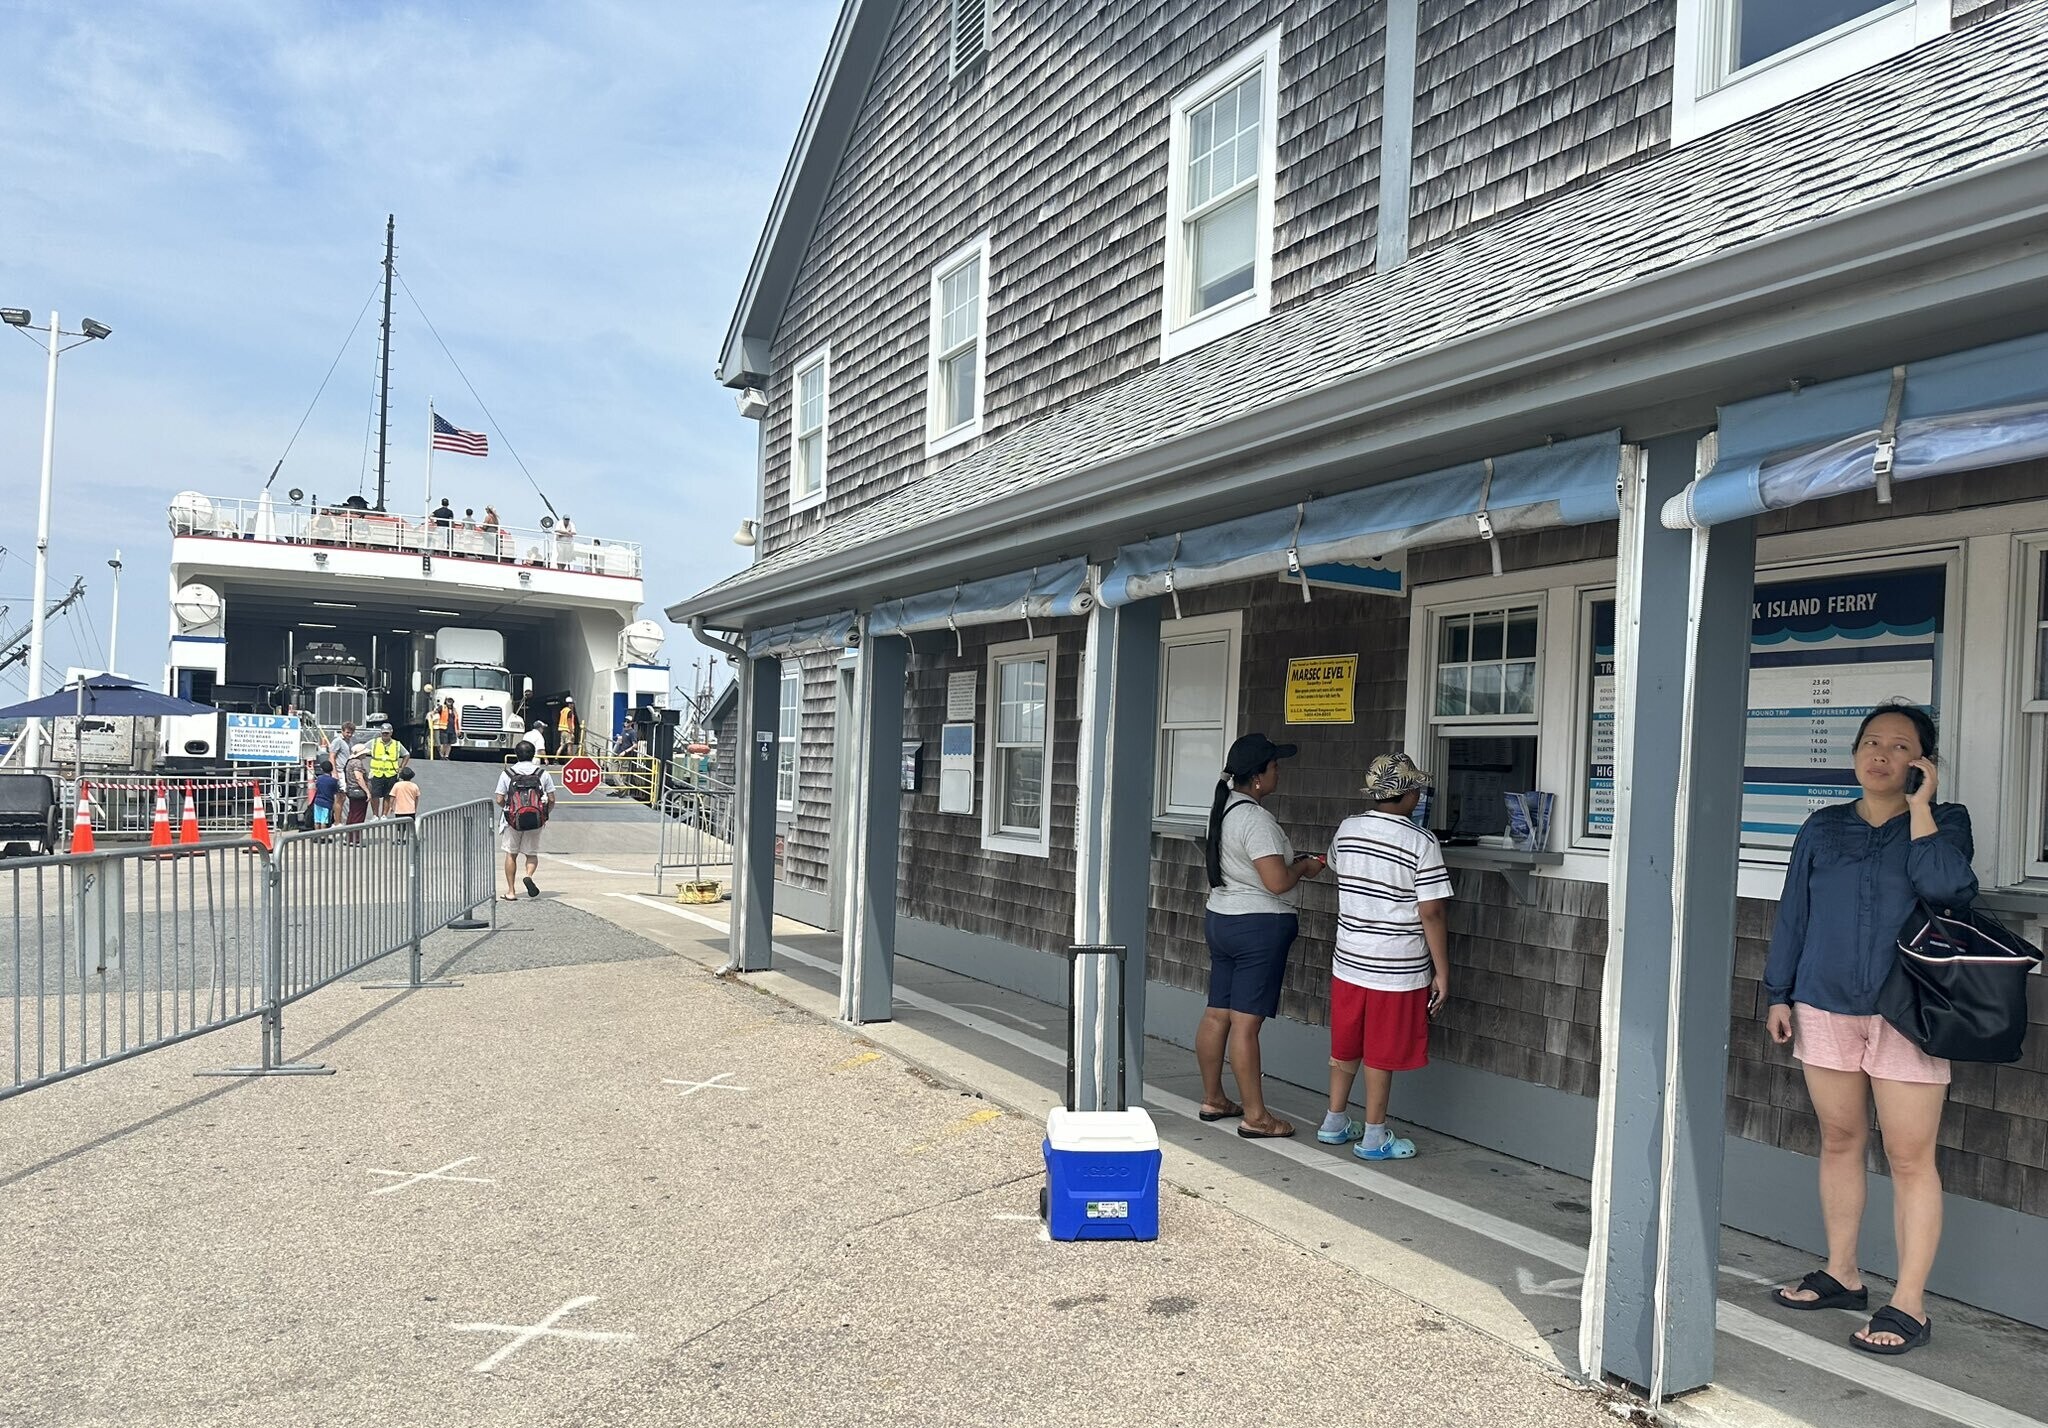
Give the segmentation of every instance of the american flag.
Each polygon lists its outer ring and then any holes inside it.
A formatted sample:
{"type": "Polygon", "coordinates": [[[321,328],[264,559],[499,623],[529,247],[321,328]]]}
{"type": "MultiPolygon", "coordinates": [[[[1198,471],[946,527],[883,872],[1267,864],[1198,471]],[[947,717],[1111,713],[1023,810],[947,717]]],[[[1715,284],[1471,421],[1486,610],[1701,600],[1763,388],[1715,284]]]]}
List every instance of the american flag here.
{"type": "Polygon", "coordinates": [[[432,449],[480,457],[488,456],[488,440],[485,434],[457,428],[436,412],[433,417],[432,449]]]}

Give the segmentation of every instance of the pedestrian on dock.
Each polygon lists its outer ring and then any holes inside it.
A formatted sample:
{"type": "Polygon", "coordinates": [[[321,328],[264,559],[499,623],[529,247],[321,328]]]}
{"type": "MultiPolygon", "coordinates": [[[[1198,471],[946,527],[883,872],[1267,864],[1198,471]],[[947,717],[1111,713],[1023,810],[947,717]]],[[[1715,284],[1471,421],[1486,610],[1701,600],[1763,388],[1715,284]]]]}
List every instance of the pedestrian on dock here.
{"type": "Polygon", "coordinates": [[[331,760],[323,757],[316,765],[316,776],[311,789],[310,801],[314,829],[329,827],[333,821],[334,802],[341,790],[340,781],[335,777],[331,760]]]}
{"type": "Polygon", "coordinates": [[[1331,1041],[1328,1109],[1316,1138],[1326,1144],[1356,1143],[1352,1154],[1366,1161],[1409,1159],[1416,1154],[1413,1141],[1393,1135],[1386,1124],[1394,1074],[1426,1067],[1429,1029],[1449,995],[1448,905],[1454,889],[1436,837],[1410,818],[1431,780],[1404,752],[1377,756],[1369,766],[1361,791],[1373,808],[1345,819],[1334,837],[1327,863],[1338,879],[1338,911],[1329,1018],[1331,1041]],[[1365,1121],[1350,1118],[1347,1106],[1362,1063],[1365,1074],[1365,1121]]]}
{"type": "Polygon", "coordinates": [[[414,821],[418,808],[420,792],[412,769],[409,765],[401,769],[392,791],[390,802],[393,816],[410,822],[414,821]]]}
{"type": "Polygon", "coordinates": [[[557,718],[557,742],[561,754],[566,757],[580,749],[580,721],[572,696],[565,696],[557,718]]]}
{"type": "Polygon", "coordinates": [[[504,854],[504,901],[517,901],[520,880],[529,898],[540,896],[535,878],[542,831],[555,804],[555,786],[549,773],[539,764],[533,744],[524,741],[515,749],[514,760],[499,777],[494,797],[501,812],[500,846],[504,854]],[[524,880],[518,879],[518,863],[522,856],[525,860],[524,880]]]}
{"type": "MultiPolygon", "coordinates": [[[[353,830],[357,829],[367,818],[371,802],[371,786],[369,778],[369,744],[355,744],[350,748],[342,773],[343,791],[346,798],[346,824],[353,830]]],[[[351,831],[346,837],[350,846],[360,846],[362,838],[360,831],[351,831]]]]}
{"type": "Polygon", "coordinates": [[[345,767],[351,755],[356,727],[352,721],[345,721],[328,744],[328,756],[333,772],[339,777],[345,777],[345,767]]]}
{"type": "Polygon", "coordinates": [[[379,817],[391,816],[392,808],[392,792],[402,770],[410,766],[409,751],[395,739],[391,726],[387,722],[380,729],[369,751],[370,792],[374,803],[373,813],[379,817]]]}
{"type": "Polygon", "coordinates": [[[1298,933],[1297,883],[1324,870],[1319,855],[1295,856],[1285,831],[1262,803],[1279,785],[1279,761],[1296,755],[1296,745],[1276,745],[1261,733],[1250,733],[1231,745],[1213,800],[1206,843],[1208,883],[1205,928],[1211,959],[1207,1009],[1197,1029],[1195,1050],[1203,1081],[1202,1120],[1243,1119],[1237,1133],[1246,1139],[1293,1137],[1296,1127],[1271,1112],[1263,1098],[1259,1036],[1263,1022],[1277,1013],[1288,953],[1298,933]],[[1232,1104],[1224,1094],[1221,1074],[1227,1053],[1243,1105],[1232,1104]]]}

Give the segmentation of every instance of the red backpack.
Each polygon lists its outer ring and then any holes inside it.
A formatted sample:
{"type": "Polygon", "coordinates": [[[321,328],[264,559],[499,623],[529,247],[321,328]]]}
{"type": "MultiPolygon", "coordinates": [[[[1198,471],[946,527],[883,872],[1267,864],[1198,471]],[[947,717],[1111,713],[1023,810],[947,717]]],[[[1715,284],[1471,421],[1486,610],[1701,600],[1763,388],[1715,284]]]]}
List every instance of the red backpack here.
{"type": "Polygon", "coordinates": [[[536,831],[545,826],[549,812],[540,772],[535,770],[527,772],[512,772],[505,807],[506,819],[509,827],[516,831],[536,831]]]}

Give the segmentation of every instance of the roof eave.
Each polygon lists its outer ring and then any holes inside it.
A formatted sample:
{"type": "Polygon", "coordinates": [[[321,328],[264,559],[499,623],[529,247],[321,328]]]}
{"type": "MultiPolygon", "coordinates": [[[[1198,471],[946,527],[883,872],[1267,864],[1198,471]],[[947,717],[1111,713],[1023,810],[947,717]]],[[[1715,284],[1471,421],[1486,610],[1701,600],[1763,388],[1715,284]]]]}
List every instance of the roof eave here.
{"type": "Polygon", "coordinates": [[[1852,332],[1883,329],[1901,342],[1964,332],[1969,323],[2017,323],[2048,294],[2048,252],[2038,237],[2048,216],[2048,150],[2036,150],[1489,330],[1140,452],[770,576],[694,596],[668,609],[672,621],[698,616],[727,629],[753,628],[816,610],[860,605],[876,591],[940,586],[996,556],[1025,560],[1043,552],[1086,550],[1105,529],[1172,521],[1206,503],[1213,518],[1306,495],[1337,466],[1375,461],[1390,480],[1433,460],[1464,459],[1477,444],[1541,438],[1567,422],[1611,425],[1619,416],[1663,408],[1670,429],[1709,423],[1716,402],[1804,372],[1780,372],[1783,363],[1852,332]],[[1245,480],[1243,461],[1277,455],[1254,483],[1245,480]],[[1337,436],[1365,423],[1364,435],[1337,436]]]}
{"type": "Polygon", "coordinates": [[[898,0],[845,0],[754,254],[715,369],[716,378],[725,386],[739,386],[769,374],[769,346],[795,277],[895,19],[898,0]]]}

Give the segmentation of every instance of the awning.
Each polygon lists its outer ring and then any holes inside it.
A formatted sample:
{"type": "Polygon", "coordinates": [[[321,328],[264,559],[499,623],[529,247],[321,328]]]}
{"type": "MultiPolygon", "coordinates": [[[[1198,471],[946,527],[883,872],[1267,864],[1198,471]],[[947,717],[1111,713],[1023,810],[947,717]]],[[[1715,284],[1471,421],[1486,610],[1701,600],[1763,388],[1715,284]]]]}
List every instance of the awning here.
{"type": "Polygon", "coordinates": [[[1103,605],[1112,607],[1175,592],[1330,563],[1370,561],[1403,549],[1619,519],[1618,489],[1625,449],[1616,430],[1312,500],[1257,515],[1145,541],[1120,549],[1098,593],[1103,605]]]}
{"type": "Polygon", "coordinates": [[[781,657],[797,654],[844,649],[855,627],[856,617],[852,612],[810,617],[784,625],[748,632],[744,638],[748,655],[753,658],[781,657]]]}
{"type": "Polygon", "coordinates": [[[2048,333],[1744,402],[1721,408],[1715,467],[1666,503],[1660,517],[1668,529],[1702,528],[1844,493],[1874,488],[1888,501],[1890,484],[2048,456],[2048,333]]]}
{"type": "Polygon", "coordinates": [[[885,602],[869,613],[868,636],[905,635],[1015,621],[1087,614],[1094,604],[1085,560],[1072,560],[885,602]]]}

